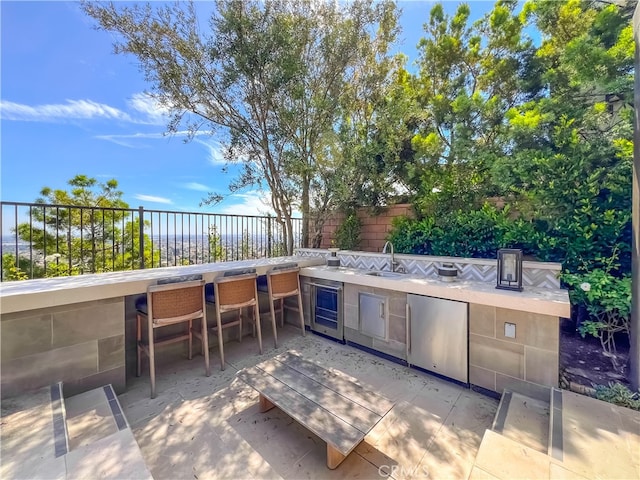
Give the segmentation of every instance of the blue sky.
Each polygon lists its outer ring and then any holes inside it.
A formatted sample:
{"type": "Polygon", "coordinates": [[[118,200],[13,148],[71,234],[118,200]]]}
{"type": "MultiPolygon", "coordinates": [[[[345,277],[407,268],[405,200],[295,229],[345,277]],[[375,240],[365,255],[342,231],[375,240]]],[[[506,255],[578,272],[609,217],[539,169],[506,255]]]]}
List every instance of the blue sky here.
{"type": "MultiPolygon", "coordinates": [[[[225,192],[236,171],[233,167],[226,174],[215,142],[201,135],[188,144],[181,136],[164,136],[166,118],[143,93],[149,87],[137,67],[135,57],[113,54],[111,33],[93,29],[94,21],[84,15],[75,2],[15,2],[2,0],[0,4],[1,27],[0,116],[1,199],[5,201],[33,202],[43,186],[65,189],[67,180],[78,174],[85,174],[101,181],[115,178],[124,194],[123,199],[133,208],[141,205],[149,209],[245,214],[260,214],[269,211],[258,192],[250,190],[230,196],[218,206],[201,208],[199,204],[208,191],[225,192]]],[[[418,55],[415,47],[422,34],[422,27],[434,2],[399,2],[402,9],[402,44],[397,48],[413,60],[418,55]]],[[[473,19],[492,9],[494,2],[470,2],[473,19]]],[[[443,2],[447,11],[453,12],[459,2],[443,2]]]]}

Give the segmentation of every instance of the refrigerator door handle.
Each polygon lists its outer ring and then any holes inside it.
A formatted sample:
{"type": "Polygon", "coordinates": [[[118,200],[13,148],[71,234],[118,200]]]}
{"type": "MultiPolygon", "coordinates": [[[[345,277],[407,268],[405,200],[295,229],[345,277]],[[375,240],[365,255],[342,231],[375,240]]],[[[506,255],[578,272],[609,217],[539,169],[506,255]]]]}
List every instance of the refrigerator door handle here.
{"type": "Polygon", "coordinates": [[[409,359],[411,348],[411,333],[410,329],[411,325],[411,309],[409,303],[407,303],[406,306],[405,324],[406,338],[406,350],[407,364],[410,365],[409,359]]]}
{"type": "Polygon", "coordinates": [[[309,285],[315,287],[320,287],[328,290],[337,291],[341,291],[344,289],[340,286],[337,286],[327,285],[310,282],[309,281],[309,285]]]}

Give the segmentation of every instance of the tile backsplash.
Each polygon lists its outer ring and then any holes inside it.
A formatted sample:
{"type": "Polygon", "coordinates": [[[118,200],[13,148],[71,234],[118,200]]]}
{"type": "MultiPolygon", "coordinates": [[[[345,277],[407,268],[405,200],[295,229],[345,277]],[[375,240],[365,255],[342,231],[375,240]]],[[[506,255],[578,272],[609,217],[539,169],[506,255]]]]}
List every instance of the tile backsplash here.
{"type": "MultiPolygon", "coordinates": [[[[433,277],[437,276],[437,268],[444,262],[453,264],[458,270],[458,279],[494,283],[496,283],[497,260],[454,257],[444,257],[396,254],[395,261],[408,273],[433,277]]],[[[523,261],[523,286],[556,289],[560,288],[560,282],[557,275],[562,271],[559,263],[523,261]]],[[[390,254],[375,253],[343,250],[337,253],[343,267],[377,270],[389,270],[390,254]]],[[[330,254],[326,249],[297,249],[295,254],[303,256],[315,256],[326,257],[330,254]]]]}

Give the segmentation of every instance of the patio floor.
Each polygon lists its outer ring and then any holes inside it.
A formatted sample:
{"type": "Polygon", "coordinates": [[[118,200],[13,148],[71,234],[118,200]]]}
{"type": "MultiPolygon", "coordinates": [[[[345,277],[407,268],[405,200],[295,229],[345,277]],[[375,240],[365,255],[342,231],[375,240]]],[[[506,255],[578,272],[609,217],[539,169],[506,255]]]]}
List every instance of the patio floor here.
{"type": "Polygon", "coordinates": [[[200,479],[289,478],[293,479],[350,478],[468,478],[485,430],[490,428],[498,405],[498,401],[456,385],[311,334],[303,338],[297,329],[287,326],[279,332],[280,347],[276,350],[266,328],[263,342],[266,354],[257,355],[257,341],[248,336],[240,343],[233,341],[225,344],[226,370],[221,372],[216,348],[211,351],[212,375],[205,378],[202,357],[198,355],[190,362],[179,351],[163,351],[157,357],[157,399],[150,400],[148,372],[129,382],[127,391],[118,397],[149,469],[155,479],[200,479]],[[259,414],[257,393],[233,377],[238,370],[277,355],[288,350],[296,350],[308,359],[353,377],[366,387],[396,402],[394,408],[370,433],[351,455],[335,471],[326,468],[326,444],[277,408],[259,414]]]}

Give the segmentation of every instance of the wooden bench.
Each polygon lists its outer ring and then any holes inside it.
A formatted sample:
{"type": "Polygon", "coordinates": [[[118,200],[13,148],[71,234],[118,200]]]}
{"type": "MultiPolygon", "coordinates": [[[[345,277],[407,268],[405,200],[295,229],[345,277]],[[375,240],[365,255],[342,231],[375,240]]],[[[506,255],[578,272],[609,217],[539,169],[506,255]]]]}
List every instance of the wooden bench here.
{"type": "Polygon", "coordinates": [[[276,406],[327,443],[327,467],[334,470],[385,415],[390,411],[394,404],[384,397],[368,390],[342,375],[329,371],[294,352],[287,352],[274,358],[238,372],[238,378],[259,392],[261,412],[264,412],[276,406]]]}

